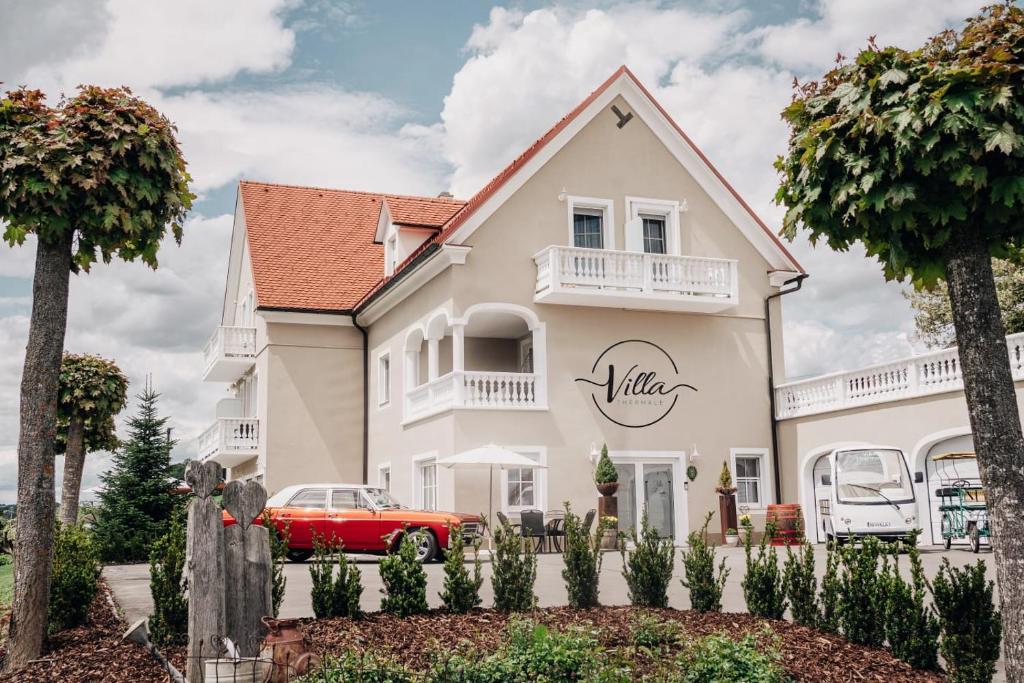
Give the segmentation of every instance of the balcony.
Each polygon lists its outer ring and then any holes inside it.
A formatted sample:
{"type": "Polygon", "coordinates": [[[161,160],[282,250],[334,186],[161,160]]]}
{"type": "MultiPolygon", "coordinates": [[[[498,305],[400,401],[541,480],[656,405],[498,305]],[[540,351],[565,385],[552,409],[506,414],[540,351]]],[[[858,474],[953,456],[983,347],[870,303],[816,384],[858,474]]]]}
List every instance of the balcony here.
{"type": "Polygon", "coordinates": [[[538,377],[536,373],[493,372],[488,371],[453,371],[425,383],[408,391],[405,398],[404,421],[407,423],[454,409],[546,410],[547,406],[542,395],[538,396],[538,377]]]}
{"type": "Polygon", "coordinates": [[[241,327],[219,326],[204,347],[204,357],[205,367],[203,377],[204,381],[234,382],[255,363],[255,346],[256,342],[255,327],[241,327]]]}
{"type": "Polygon", "coordinates": [[[713,313],[735,306],[739,303],[737,267],[736,260],[571,247],[551,245],[534,256],[537,274],[534,302],[543,303],[667,311],[713,313]]]}
{"type": "Polygon", "coordinates": [[[198,438],[198,454],[201,461],[214,460],[224,467],[233,467],[256,456],[260,440],[258,418],[220,418],[198,438]]]}
{"type": "MultiPolygon", "coordinates": [[[[840,372],[779,385],[775,389],[777,419],[787,419],[948,392],[963,390],[963,379],[957,348],[950,348],[856,370],[840,372]]],[[[1024,333],[1007,336],[1006,341],[1012,376],[1015,381],[1024,380],[1024,333]]]]}

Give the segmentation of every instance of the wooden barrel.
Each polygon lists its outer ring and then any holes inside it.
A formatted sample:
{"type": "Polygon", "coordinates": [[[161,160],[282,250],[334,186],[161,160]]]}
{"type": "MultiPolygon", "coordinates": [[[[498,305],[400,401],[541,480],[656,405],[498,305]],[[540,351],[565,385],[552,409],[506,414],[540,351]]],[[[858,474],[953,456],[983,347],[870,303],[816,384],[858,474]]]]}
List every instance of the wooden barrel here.
{"type": "Polygon", "coordinates": [[[778,546],[787,546],[801,543],[803,539],[801,507],[799,504],[768,504],[766,523],[775,526],[771,538],[771,544],[778,546]]]}

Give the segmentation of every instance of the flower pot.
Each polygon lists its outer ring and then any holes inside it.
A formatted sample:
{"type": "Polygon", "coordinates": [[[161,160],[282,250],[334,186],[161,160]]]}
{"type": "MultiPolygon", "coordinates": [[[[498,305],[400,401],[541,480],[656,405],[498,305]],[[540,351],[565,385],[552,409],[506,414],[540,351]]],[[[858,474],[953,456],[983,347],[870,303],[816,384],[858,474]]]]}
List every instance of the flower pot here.
{"type": "Polygon", "coordinates": [[[603,496],[613,496],[617,491],[619,486],[618,482],[608,482],[606,483],[597,483],[596,487],[599,493],[603,496]]]}
{"type": "Polygon", "coordinates": [[[725,538],[726,545],[730,547],[737,547],[739,540],[739,535],[726,535],[725,538]]]}

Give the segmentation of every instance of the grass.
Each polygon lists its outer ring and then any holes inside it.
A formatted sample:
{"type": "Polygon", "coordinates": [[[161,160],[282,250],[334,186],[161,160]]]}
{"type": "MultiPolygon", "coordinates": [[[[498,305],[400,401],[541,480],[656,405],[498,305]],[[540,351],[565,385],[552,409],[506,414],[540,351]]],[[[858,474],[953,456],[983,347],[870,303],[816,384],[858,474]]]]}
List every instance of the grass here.
{"type": "Polygon", "coordinates": [[[10,607],[13,596],[13,564],[9,563],[0,566],[0,615],[10,607]]]}

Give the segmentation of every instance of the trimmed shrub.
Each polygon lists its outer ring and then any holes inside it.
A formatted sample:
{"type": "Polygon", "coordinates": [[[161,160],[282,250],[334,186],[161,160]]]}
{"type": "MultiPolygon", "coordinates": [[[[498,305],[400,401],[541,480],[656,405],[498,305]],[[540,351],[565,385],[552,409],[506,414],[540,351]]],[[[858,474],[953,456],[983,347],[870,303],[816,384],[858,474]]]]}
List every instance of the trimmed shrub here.
{"type": "Polygon", "coordinates": [[[949,681],[956,683],[986,683],[992,680],[999,655],[1002,630],[1000,615],[993,602],[994,583],[985,579],[985,564],[981,559],[974,565],[954,569],[945,557],[938,573],[932,582],[932,594],[940,619],[942,635],[940,649],[949,669],[949,681]]]}
{"type": "Polygon", "coordinates": [[[819,609],[816,596],[817,582],[814,572],[815,564],[813,548],[809,543],[803,542],[798,553],[794,553],[791,546],[787,546],[787,556],[783,570],[783,587],[794,623],[813,628],[817,627],[819,622],[819,609]]]}
{"type": "Polygon", "coordinates": [[[537,560],[536,555],[532,550],[525,548],[520,535],[514,532],[510,525],[503,524],[495,530],[495,550],[492,563],[492,583],[496,609],[503,612],[528,611],[535,608],[537,599],[534,593],[537,560]]]}
{"type": "Polygon", "coordinates": [[[662,539],[655,528],[649,524],[646,506],[641,517],[641,531],[638,537],[636,530],[631,531],[635,549],[627,554],[624,542],[620,547],[623,564],[623,576],[626,581],[631,602],[635,606],[664,608],[668,606],[667,590],[673,570],[674,549],[672,539],[662,539]]]}
{"type": "Polygon", "coordinates": [[[834,543],[829,543],[827,547],[826,566],[819,594],[819,616],[817,625],[820,630],[830,633],[839,633],[839,624],[840,581],[838,574],[838,569],[840,562],[840,554],[834,543]]]}
{"type": "Polygon", "coordinates": [[[752,534],[748,533],[744,541],[746,569],[744,577],[741,583],[748,612],[753,615],[771,619],[782,619],[787,606],[782,576],[780,571],[775,547],[769,544],[769,540],[773,535],[774,527],[770,522],[759,544],[756,558],[752,551],[752,534]]]}
{"type": "Polygon", "coordinates": [[[415,532],[407,529],[401,538],[398,550],[382,559],[379,564],[380,574],[384,586],[381,590],[383,596],[380,610],[404,617],[427,612],[428,608],[426,597],[426,576],[423,566],[416,558],[416,549],[414,543],[415,532]]]}
{"type": "Polygon", "coordinates": [[[933,610],[925,604],[927,584],[918,549],[915,542],[908,545],[908,550],[911,572],[911,582],[905,581],[899,573],[898,547],[894,549],[886,588],[885,631],[893,655],[918,669],[933,670],[938,669],[938,638],[941,625],[933,610]]]}
{"type": "Polygon", "coordinates": [[[680,583],[689,590],[691,607],[695,610],[704,612],[721,611],[721,594],[729,572],[725,565],[724,557],[717,568],[717,577],[715,570],[715,549],[707,542],[707,528],[713,515],[709,512],[700,531],[690,531],[688,538],[689,548],[682,550],[682,559],[684,575],[680,583]]]}
{"type": "Polygon", "coordinates": [[[314,554],[309,569],[312,582],[311,595],[314,614],[317,618],[344,617],[358,618],[361,613],[359,605],[363,590],[360,571],[356,565],[344,552],[343,544],[333,537],[329,542],[323,536],[313,535],[314,554]]]}
{"type": "Polygon", "coordinates": [[[713,634],[696,641],[680,658],[680,665],[684,670],[681,680],[688,683],[784,683],[789,680],[781,666],[781,656],[777,640],[767,629],[762,638],[770,643],[759,647],[757,638],[749,634],[738,640],[734,640],[724,633],[713,634]]]}
{"type": "Polygon", "coordinates": [[[594,477],[595,483],[599,484],[608,483],[614,483],[618,481],[618,474],[608,454],[607,444],[603,444],[601,454],[596,467],[594,477]]]}
{"type": "Polygon", "coordinates": [[[286,560],[290,538],[290,521],[286,521],[283,529],[279,529],[271,518],[269,510],[264,510],[261,517],[262,524],[268,531],[272,562],[272,605],[273,615],[277,617],[284,597],[287,580],[284,574],[284,564],[286,560]]]}
{"type": "Polygon", "coordinates": [[[179,506],[172,516],[169,531],[154,543],[150,552],[150,590],[153,602],[153,613],[148,622],[151,640],[158,646],[183,644],[187,641],[188,617],[188,604],[183,583],[183,575],[186,551],[186,514],[184,506],[179,506]]]}
{"type": "Polygon", "coordinates": [[[483,582],[481,562],[479,558],[479,541],[474,546],[474,565],[472,577],[465,566],[465,554],[464,541],[460,527],[448,524],[450,543],[444,562],[444,590],[439,594],[445,607],[451,613],[465,613],[479,606],[481,602],[479,591],[483,582]]]}
{"type": "Polygon", "coordinates": [[[860,547],[852,543],[840,548],[841,568],[838,587],[839,596],[838,607],[839,621],[844,637],[854,643],[870,646],[879,647],[885,642],[885,618],[888,556],[883,552],[881,543],[876,537],[868,536],[863,539],[860,547]]]}
{"type": "Polygon", "coordinates": [[[90,532],[77,525],[65,526],[58,524],[54,540],[54,557],[50,585],[48,621],[50,633],[77,626],[85,622],[92,602],[98,591],[98,584],[101,568],[99,552],[90,532]]]}
{"type": "Polygon", "coordinates": [[[571,607],[582,608],[595,607],[599,605],[599,574],[602,562],[602,554],[600,548],[601,540],[605,526],[603,520],[597,526],[594,535],[588,534],[579,517],[572,513],[570,503],[564,502],[565,548],[563,554],[564,568],[561,575],[567,586],[568,602],[571,607]]]}

